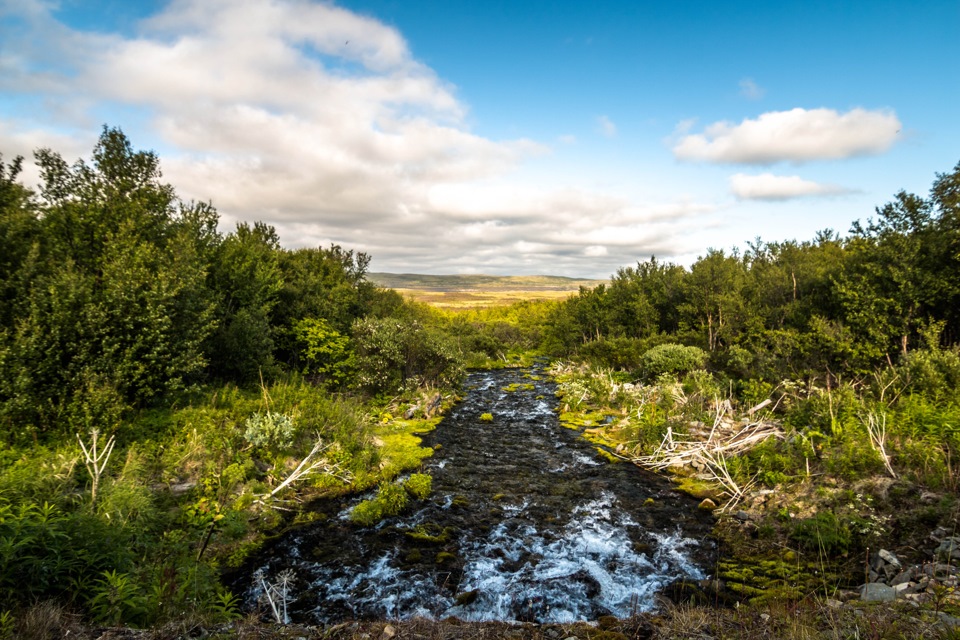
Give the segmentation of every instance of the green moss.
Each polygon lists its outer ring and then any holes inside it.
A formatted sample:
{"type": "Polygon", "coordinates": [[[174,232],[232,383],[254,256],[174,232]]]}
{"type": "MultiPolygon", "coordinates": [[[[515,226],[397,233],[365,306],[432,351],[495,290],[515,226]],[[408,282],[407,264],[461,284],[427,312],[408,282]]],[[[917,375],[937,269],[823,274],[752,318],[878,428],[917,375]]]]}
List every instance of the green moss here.
{"type": "Polygon", "coordinates": [[[378,523],[383,517],[383,509],[381,504],[375,499],[371,500],[365,500],[356,505],[350,513],[350,520],[355,523],[361,526],[372,526],[378,523]]]}
{"type": "Polygon", "coordinates": [[[464,496],[460,494],[456,494],[452,499],[451,506],[459,508],[464,508],[469,506],[469,500],[464,496]]]}
{"type": "Polygon", "coordinates": [[[498,501],[503,500],[506,496],[506,495],[502,493],[497,493],[499,494],[495,494],[492,498],[493,501],[498,501]]]}
{"type": "Polygon", "coordinates": [[[651,507],[656,505],[656,501],[651,497],[649,497],[644,501],[643,506],[647,507],[651,507]]]}
{"type": "Polygon", "coordinates": [[[535,389],[535,387],[533,384],[525,383],[514,383],[506,387],[503,387],[501,390],[508,393],[514,392],[520,390],[524,390],[531,391],[535,389]]]}
{"type": "Polygon", "coordinates": [[[614,463],[619,463],[623,461],[619,458],[618,458],[602,447],[599,446],[594,448],[599,455],[605,459],[609,462],[614,463]]]}
{"type": "Polygon", "coordinates": [[[457,556],[452,553],[444,551],[440,551],[436,556],[436,564],[440,565],[449,563],[453,563],[457,561],[457,556]]]}
{"type": "Polygon", "coordinates": [[[490,413],[483,413],[479,418],[481,422],[486,422],[488,423],[493,421],[493,415],[490,413]]]}
{"type": "Polygon", "coordinates": [[[456,531],[453,527],[448,527],[441,529],[439,525],[435,523],[427,523],[416,526],[413,530],[405,531],[404,534],[409,540],[431,544],[443,544],[449,541],[451,537],[456,531]]]}
{"type": "Polygon", "coordinates": [[[693,476],[683,476],[678,478],[678,489],[696,498],[703,499],[717,497],[717,487],[711,482],[697,478],[693,476]]]}
{"type": "Polygon", "coordinates": [[[404,483],[404,487],[409,494],[415,498],[421,500],[425,499],[430,495],[432,488],[432,478],[430,475],[421,473],[414,473],[404,483]]]}

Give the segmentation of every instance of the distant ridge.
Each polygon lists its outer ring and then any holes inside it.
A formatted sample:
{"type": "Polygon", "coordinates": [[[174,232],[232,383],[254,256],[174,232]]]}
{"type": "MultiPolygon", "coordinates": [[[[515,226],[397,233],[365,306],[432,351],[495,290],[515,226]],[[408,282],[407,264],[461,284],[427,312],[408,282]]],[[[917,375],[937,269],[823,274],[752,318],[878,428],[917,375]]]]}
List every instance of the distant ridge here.
{"type": "Polygon", "coordinates": [[[559,276],[534,275],[528,276],[498,276],[477,274],[455,275],[400,274],[375,272],[366,274],[369,280],[379,286],[392,289],[443,292],[470,291],[576,291],[582,286],[591,288],[609,281],[604,280],[582,279],[559,276]]]}

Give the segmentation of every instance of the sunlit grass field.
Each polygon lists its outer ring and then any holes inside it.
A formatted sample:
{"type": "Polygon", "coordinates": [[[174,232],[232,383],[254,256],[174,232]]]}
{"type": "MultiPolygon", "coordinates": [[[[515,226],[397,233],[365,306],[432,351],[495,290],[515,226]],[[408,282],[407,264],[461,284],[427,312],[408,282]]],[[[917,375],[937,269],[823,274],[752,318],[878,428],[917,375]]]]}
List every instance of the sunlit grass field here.
{"type": "Polygon", "coordinates": [[[576,294],[581,286],[592,288],[605,281],[548,276],[438,275],[371,273],[368,278],[377,285],[394,289],[403,296],[439,308],[450,310],[476,309],[510,304],[521,301],[546,300],[561,300],[576,294]]]}

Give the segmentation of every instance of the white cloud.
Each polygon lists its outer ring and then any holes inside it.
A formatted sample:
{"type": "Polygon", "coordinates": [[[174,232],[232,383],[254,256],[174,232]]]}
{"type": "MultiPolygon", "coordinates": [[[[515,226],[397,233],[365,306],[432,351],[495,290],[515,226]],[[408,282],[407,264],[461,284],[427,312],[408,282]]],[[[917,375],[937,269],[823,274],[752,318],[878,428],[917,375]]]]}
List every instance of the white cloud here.
{"type": "Polygon", "coordinates": [[[682,160],[765,165],[786,161],[799,163],[818,160],[837,159],[881,154],[892,146],[902,125],[893,111],[882,110],[873,111],[857,108],[842,114],[830,109],[796,109],[765,113],[754,119],[747,119],[738,124],[719,122],[709,125],[702,133],[683,136],[672,149],[675,157],[682,160]]]}
{"type": "Polygon", "coordinates": [[[617,127],[608,116],[602,115],[597,117],[598,130],[604,137],[612,138],[617,135],[617,127]]]}
{"type": "Polygon", "coordinates": [[[766,91],[761,87],[751,78],[744,78],[739,82],[740,90],[740,94],[744,97],[750,100],[757,100],[761,98],[765,95],[766,91]]]}
{"type": "MultiPolygon", "coordinates": [[[[692,250],[677,239],[714,207],[685,201],[642,206],[623,197],[567,185],[562,188],[520,185],[513,175],[528,159],[548,152],[547,146],[525,139],[495,141],[472,132],[456,89],[414,58],[398,30],[333,5],[302,0],[175,0],[137,28],[135,37],[77,31],[57,22],[42,3],[24,4],[18,20],[0,26],[0,92],[31,107],[11,116],[0,103],[0,152],[10,155],[49,145],[69,161],[92,148],[102,122],[125,129],[136,148],[158,148],[165,177],[183,198],[213,201],[225,222],[263,220],[275,226],[287,246],[340,245],[372,254],[376,270],[436,272],[480,271],[604,275],[653,253],[665,258],[692,250]]],[[[616,135],[615,124],[603,115],[597,122],[606,135],[616,135]]]]}
{"type": "Polygon", "coordinates": [[[749,175],[738,173],[730,177],[730,185],[732,193],[739,199],[746,200],[765,200],[772,201],[814,196],[823,196],[850,193],[848,189],[835,185],[823,184],[803,179],[798,176],[782,176],[765,173],[757,175],[749,175]]]}

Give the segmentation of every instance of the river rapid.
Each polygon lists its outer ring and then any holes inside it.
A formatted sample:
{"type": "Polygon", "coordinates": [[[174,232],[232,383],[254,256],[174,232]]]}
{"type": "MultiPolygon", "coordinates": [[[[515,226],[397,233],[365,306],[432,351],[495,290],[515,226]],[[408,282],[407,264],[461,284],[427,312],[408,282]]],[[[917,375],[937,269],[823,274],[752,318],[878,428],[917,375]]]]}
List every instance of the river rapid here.
{"type": "MultiPolygon", "coordinates": [[[[402,515],[386,519],[374,527],[360,527],[348,521],[349,511],[362,497],[315,506],[329,516],[324,521],[292,530],[259,555],[254,564],[268,583],[287,568],[295,574],[289,617],[298,622],[327,623],[366,618],[391,619],[456,617],[474,621],[574,622],[610,615],[624,617],[653,608],[655,593],[678,578],[703,579],[715,553],[710,539],[711,516],[697,508],[697,501],[674,490],[667,481],[627,463],[611,464],[575,431],[561,426],[557,416],[555,386],[538,368],[472,372],[465,383],[465,397],[422,442],[438,450],[423,463],[423,472],[433,475],[433,492],[426,501],[414,501],[402,515]],[[480,419],[489,412],[492,422],[480,419]]],[[[262,592],[258,579],[246,578],[247,603],[253,604],[262,592]]]]}

